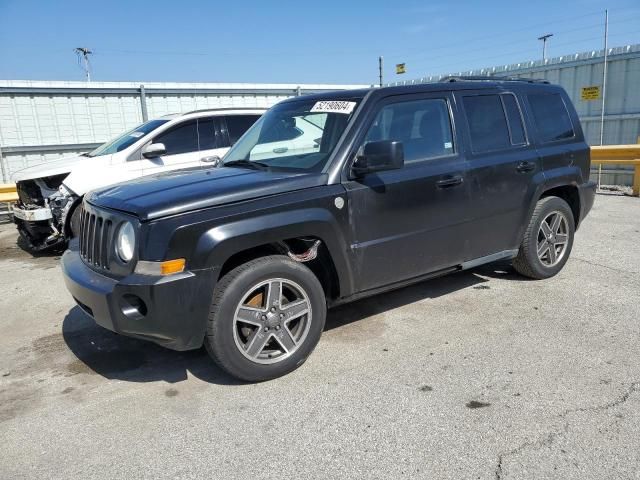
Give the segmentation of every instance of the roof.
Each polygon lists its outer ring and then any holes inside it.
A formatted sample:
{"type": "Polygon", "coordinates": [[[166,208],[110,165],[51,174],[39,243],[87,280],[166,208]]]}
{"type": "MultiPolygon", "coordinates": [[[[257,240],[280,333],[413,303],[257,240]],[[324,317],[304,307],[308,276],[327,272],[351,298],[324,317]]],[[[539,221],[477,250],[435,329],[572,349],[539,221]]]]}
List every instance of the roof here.
{"type": "Polygon", "coordinates": [[[441,82],[418,84],[391,86],[349,90],[335,91],[289,98],[280,103],[287,103],[299,101],[341,100],[354,99],[361,99],[371,92],[375,95],[396,95],[414,93],[463,90],[474,89],[495,88],[508,86],[512,88],[522,88],[527,86],[558,87],[547,82],[534,79],[518,79],[507,77],[444,77],[441,82]]]}

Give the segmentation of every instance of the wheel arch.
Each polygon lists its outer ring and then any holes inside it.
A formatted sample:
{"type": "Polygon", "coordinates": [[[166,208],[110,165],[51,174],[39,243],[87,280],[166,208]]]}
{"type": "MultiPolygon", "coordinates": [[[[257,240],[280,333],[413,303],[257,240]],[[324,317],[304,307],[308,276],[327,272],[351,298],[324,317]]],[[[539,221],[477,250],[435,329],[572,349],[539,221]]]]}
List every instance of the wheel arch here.
{"type": "Polygon", "coordinates": [[[302,253],[300,245],[318,240],[321,242],[315,259],[305,263],[317,277],[325,290],[328,299],[333,299],[349,295],[353,290],[353,277],[346,255],[347,249],[337,221],[330,213],[323,209],[306,209],[302,210],[275,213],[264,216],[240,220],[213,227],[205,231],[199,238],[194,254],[194,267],[199,268],[215,268],[218,272],[219,277],[238,265],[259,257],[274,254],[302,253]]]}

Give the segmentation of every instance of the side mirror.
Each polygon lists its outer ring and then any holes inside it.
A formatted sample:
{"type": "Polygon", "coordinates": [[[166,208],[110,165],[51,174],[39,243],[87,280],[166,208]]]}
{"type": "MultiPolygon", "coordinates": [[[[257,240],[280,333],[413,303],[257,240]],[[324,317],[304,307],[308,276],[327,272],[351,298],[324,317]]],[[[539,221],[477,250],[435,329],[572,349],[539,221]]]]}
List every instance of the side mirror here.
{"type": "Polygon", "coordinates": [[[142,156],[149,159],[156,158],[165,154],[166,154],[166,149],[164,143],[153,143],[146,146],[142,151],[142,156]]]}
{"type": "Polygon", "coordinates": [[[360,177],[368,173],[388,170],[399,169],[404,166],[404,151],[402,142],[388,140],[378,141],[365,143],[362,153],[358,155],[351,169],[352,177],[360,177]]]}

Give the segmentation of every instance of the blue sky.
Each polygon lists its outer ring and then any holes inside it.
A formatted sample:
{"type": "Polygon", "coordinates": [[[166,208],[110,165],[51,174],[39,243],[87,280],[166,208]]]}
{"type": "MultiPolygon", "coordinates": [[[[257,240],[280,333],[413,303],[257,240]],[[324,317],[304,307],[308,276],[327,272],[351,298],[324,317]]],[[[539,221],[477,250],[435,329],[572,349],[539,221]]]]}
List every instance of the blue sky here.
{"type": "Polygon", "coordinates": [[[604,8],[610,11],[610,46],[640,43],[640,4],[639,0],[583,1],[570,0],[506,1],[388,1],[309,0],[281,1],[118,1],[64,1],[0,0],[0,79],[83,80],[83,75],[72,48],[82,46],[92,48],[93,79],[97,81],[172,81],[301,83],[377,83],[377,56],[384,55],[386,82],[473,68],[519,62],[541,58],[540,34],[555,33],[549,44],[549,55],[554,56],[602,48],[604,8]],[[402,62],[407,64],[407,74],[397,76],[393,65],[402,62]]]}

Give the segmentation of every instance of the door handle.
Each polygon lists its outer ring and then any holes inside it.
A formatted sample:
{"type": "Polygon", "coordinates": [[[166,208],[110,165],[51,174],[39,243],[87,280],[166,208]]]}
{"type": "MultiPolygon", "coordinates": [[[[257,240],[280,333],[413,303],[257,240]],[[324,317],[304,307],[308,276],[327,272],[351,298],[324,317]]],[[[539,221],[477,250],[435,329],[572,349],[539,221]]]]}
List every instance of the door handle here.
{"type": "Polygon", "coordinates": [[[276,154],[284,153],[288,151],[288,147],[278,147],[280,148],[275,148],[273,149],[273,153],[278,153],[276,154]]]}
{"type": "Polygon", "coordinates": [[[529,172],[535,170],[536,166],[536,164],[532,162],[524,161],[520,162],[519,162],[516,168],[517,171],[521,173],[529,172]]]}
{"type": "Polygon", "coordinates": [[[436,186],[441,189],[448,188],[459,185],[463,183],[463,177],[460,175],[455,175],[453,176],[448,176],[441,179],[436,182],[436,186]]]}

